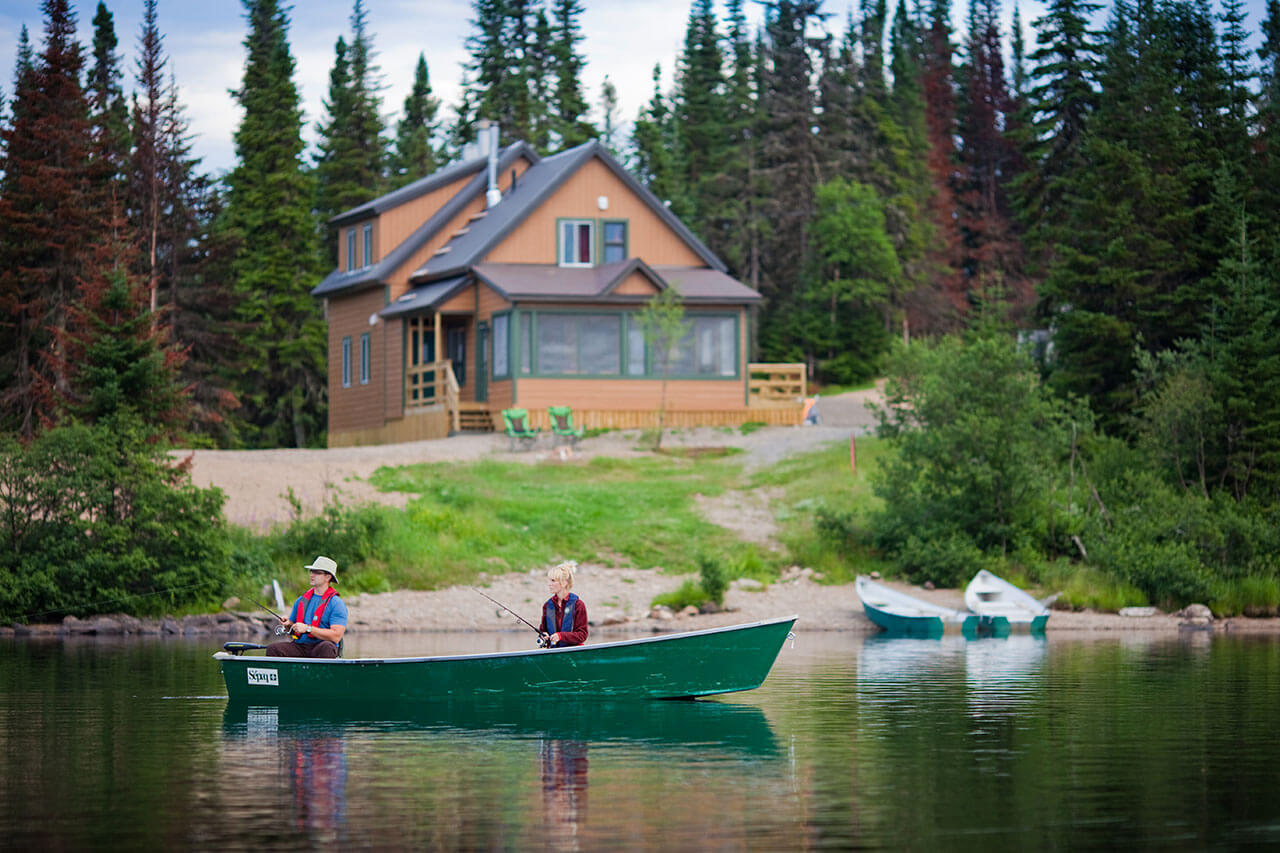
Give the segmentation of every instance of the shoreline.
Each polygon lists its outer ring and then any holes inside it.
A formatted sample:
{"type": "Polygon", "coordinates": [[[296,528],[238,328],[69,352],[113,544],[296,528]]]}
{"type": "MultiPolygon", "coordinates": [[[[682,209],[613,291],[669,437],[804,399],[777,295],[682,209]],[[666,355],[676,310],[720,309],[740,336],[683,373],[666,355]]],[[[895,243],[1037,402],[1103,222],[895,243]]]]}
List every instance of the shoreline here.
{"type": "MultiPolygon", "coordinates": [[[[587,606],[592,638],[624,639],[642,635],[691,631],[797,615],[797,631],[875,634],[880,630],[865,615],[854,583],[835,585],[819,583],[811,570],[793,567],[768,587],[747,579],[735,580],[726,592],[724,609],[714,613],[675,612],[649,606],[655,596],[675,590],[690,576],[669,574],[657,569],[618,568],[584,564],[579,567],[575,589],[587,606]]],[[[354,593],[345,598],[350,612],[349,632],[409,634],[528,631],[509,614],[478,595],[472,587],[463,585],[430,591],[405,590],[382,593],[354,593]]],[[[95,616],[84,620],[68,617],[59,623],[0,627],[0,637],[29,638],[164,636],[218,636],[232,641],[271,638],[275,619],[261,610],[243,611],[231,600],[219,613],[147,619],[116,615],[95,616]]],[[[1047,635],[1078,634],[1115,635],[1145,633],[1280,634],[1280,617],[1249,617],[1203,620],[1172,613],[1132,616],[1092,611],[1053,610],[1046,628],[1047,635]]],[[[535,622],[547,594],[544,571],[537,569],[480,578],[475,586],[535,622]]],[[[962,589],[928,590],[897,581],[879,581],[940,605],[963,609],[962,589]]]]}

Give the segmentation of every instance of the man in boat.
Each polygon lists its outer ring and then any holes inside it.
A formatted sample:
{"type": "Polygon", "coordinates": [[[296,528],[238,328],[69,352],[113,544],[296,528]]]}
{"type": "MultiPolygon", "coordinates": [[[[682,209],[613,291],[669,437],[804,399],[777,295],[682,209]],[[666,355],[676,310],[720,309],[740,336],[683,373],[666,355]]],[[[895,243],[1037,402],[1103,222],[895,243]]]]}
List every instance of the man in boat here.
{"type": "Polygon", "coordinates": [[[567,560],[548,570],[548,587],[552,597],[544,604],[540,629],[545,639],[549,648],[583,645],[588,635],[588,622],[585,604],[572,591],[576,563],[567,560]]]}
{"type": "Polygon", "coordinates": [[[290,616],[280,618],[281,623],[288,631],[291,638],[267,645],[266,656],[326,658],[338,658],[340,644],[345,633],[348,619],[348,610],[333,587],[337,582],[337,563],[327,556],[318,556],[311,565],[305,567],[309,573],[310,588],[295,601],[290,616]]]}

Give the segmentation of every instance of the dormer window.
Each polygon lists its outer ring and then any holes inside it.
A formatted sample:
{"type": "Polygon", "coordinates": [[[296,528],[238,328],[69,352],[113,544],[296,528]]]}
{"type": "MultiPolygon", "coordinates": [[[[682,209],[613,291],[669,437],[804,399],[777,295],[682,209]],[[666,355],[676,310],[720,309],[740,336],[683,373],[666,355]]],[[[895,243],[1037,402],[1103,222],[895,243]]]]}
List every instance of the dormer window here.
{"type": "Polygon", "coordinates": [[[560,266],[592,266],[594,262],[594,220],[562,220],[560,224],[560,266]]]}

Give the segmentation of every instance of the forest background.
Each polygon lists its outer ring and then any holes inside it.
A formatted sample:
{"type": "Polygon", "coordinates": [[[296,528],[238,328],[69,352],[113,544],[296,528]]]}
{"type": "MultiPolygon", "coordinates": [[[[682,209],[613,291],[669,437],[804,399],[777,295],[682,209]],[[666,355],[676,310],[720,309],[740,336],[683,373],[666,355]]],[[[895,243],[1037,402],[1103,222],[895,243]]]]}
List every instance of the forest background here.
{"type": "Polygon", "coordinates": [[[338,39],[315,150],[306,150],[286,11],[274,0],[249,0],[235,167],[220,181],[201,171],[164,50],[156,0],[148,0],[128,96],[111,11],[98,4],[92,45],[80,45],[67,0],[44,0],[42,38],[23,30],[0,128],[0,500],[4,610],[24,614],[110,579],[123,590],[181,589],[217,553],[236,572],[216,493],[199,490],[162,455],[169,446],[266,447],[323,445],[326,401],[324,323],[309,290],[334,264],[331,216],[431,172],[456,157],[482,117],[548,154],[598,136],[763,299],[753,359],[806,362],[818,383],[847,384],[890,376],[882,434],[891,442],[873,511],[829,504],[814,512],[814,530],[855,556],[873,552],[915,578],[951,583],[985,563],[1035,579],[1056,571],[1096,573],[1095,587],[1165,604],[1214,597],[1227,608],[1268,612],[1280,604],[1276,511],[1280,477],[1280,366],[1276,120],[1280,79],[1280,2],[1268,0],[1256,50],[1242,0],[1051,1],[1026,45],[1019,13],[1002,33],[1000,0],[972,0],[963,31],[952,32],[950,0],[899,3],[891,20],[884,0],[867,0],[841,21],[814,0],[778,0],[752,32],[741,3],[693,2],[671,89],[659,85],[626,134],[607,86],[595,126],[583,89],[579,0],[474,0],[463,95],[448,115],[432,92],[425,55],[397,120],[387,123],[363,0],[338,39]]]}

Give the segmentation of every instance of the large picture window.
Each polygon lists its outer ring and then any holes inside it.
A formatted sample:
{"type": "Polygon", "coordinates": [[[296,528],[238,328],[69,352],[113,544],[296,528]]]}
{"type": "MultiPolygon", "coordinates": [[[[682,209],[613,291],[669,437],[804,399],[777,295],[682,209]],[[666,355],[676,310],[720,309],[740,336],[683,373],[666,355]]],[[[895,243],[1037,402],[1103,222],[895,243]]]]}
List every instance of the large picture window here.
{"type": "MultiPolygon", "coordinates": [[[[641,378],[662,376],[662,362],[650,349],[633,311],[603,314],[520,311],[518,317],[520,374],[546,376],[625,376],[641,378]]],[[[688,316],[689,332],[674,348],[665,375],[674,378],[725,378],[739,376],[738,317],[726,315],[704,316],[688,316]]],[[[507,348],[499,343],[499,333],[495,331],[495,365],[507,348]]]]}
{"type": "Polygon", "coordinates": [[[594,220],[563,220],[560,224],[560,266],[591,266],[594,262],[594,220]]]}
{"type": "Polygon", "coordinates": [[[736,323],[732,317],[692,317],[690,330],[675,349],[668,367],[669,375],[696,376],[735,376],[737,371],[736,323]]]}
{"type": "Polygon", "coordinates": [[[619,375],[620,369],[621,315],[608,315],[539,313],[537,319],[537,366],[539,374],[568,375],[619,375]]]}

